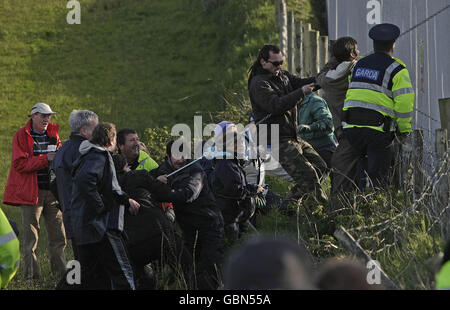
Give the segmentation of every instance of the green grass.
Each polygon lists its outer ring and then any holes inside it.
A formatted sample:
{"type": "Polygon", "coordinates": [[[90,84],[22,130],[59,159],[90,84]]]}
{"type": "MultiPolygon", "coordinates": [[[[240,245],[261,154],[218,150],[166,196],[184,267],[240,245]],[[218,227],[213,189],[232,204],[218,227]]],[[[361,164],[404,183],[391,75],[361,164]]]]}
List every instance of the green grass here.
{"type": "MultiPolygon", "coordinates": [[[[433,218],[429,216],[429,203],[420,204],[413,210],[410,204],[405,203],[405,195],[397,190],[391,189],[380,191],[374,191],[363,194],[354,194],[341,212],[333,216],[337,227],[345,227],[366,252],[374,259],[379,261],[382,268],[391,279],[402,289],[434,289],[435,267],[428,260],[443,250],[444,242],[441,238],[439,227],[433,218]],[[386,220],[390,223],[383,224],[386,220]]],[[[344,257],[350,254],[339,242],[329,230],[329,218],[326,211],[329,205],[318,205],[312,200],[306,200],[298,209],[291,205],[293,215],[287,216],[282,214],[277,210],[273,210],[267,215],[258,217],[258,226],[262,232],[286,236],[301,243],[306,245],[315,258],[318,265],[330,258],[337,257],[344,257]]]]}
{"type": "MultiPolygon", "coordinates": [[[[66,24],[67,1],[59,0],[2,0],[0,5],[0,187],[3,193],[10,168],[12,138],[16,131],[26,123],[31,106],[37,102],[47,102],[57,113],[51,120],[60,125],[60,135],[63,141],[69,137],[68,116],[73,109],[90,109],[99,114],[101,120],[115,123],[118,128],[133,127],[144,137],[145,130],[181,123],[192,124],[194,114],[203,115],[206,123],[214,112],[223,107],[223,94],[230,89],[234,91],[245,84],[246,71],[260,46],[268,42],[276,43],[277,35],[273,18],[273,5],[271,1],[251,0],[244,1],[158,0],[81,0],[81,25],[70,25],[66,24]]],[[[46,234],[45,227],[42,227],[38,251],[45,281],[38,288],[50,288],[54,285],[46,276],[49,272],[46,234]]],[[[7,215],[21,225],[20,208],[0,205],[7,215]]],[[[22,275],[21,269],[10,287],[17,289],[28,289],[21,281],[22,275]]]]}
{"type": "MultiPolygon", "coordinates": [[[[114,122],[119,127],[135,127],[156,157],[161,160],[165,154],[162,148],[168,137],[171,126],[176,123],[192,124],[194,115],[203,115],[203,122],[228,120],[245,123],[250,109],[246,87],[247,71],[261,46],[266,43],[277,43],[278,32],[275,26],[273,0],[81,0],[81,25],[67,25],[66,20],[66,0],[1,0],[0,8],[0,189],[4,189],[10,167],[12,138],[15,132],[26,123],[31,106],[37,102],[47,102],[57,113],[51,120],[61,125],[60,133],[63,140],[69,136],[68,115],[74,109],[90,109],[98,113],[102,121],[114,122]]],[[[402,195],[392,190],[382,193],[359,195],[337,219],[338,224],[352,230],[352,234],[373,257],[379,260],[383,269],[401,288],[420,289],[433,288],[433,275],[427,270],[426,259],[440,251],[442,245],[437,226],[433,225],[425,205],[421,205],[406,217],[399,216],[411,206],[402,195]],[[383,232],[369,226],[398,216],[383,232]]],[[[258,229],[269,234],[287,235],[306,244],[319,261],[336,256],[349,255],[327,230],[326,206],[318,206],[307,200],[293,216],[288,217],[275,210],[257,220],[258,229]]],[[[38,252],[43,281],[32,288],[23,282],[22,264],[9,289],[52,289],[56,281],[51,276],[48,256],[46,229],[42,219],[38,252]]],[[[275,192],[285,195],[291,185],[286,182],[268,177],[267,181],[275,192]]],[[[1,205],[6,214],[21,226],[20,208],[1,205]]],[[[162,288],[179,288],[179,284],[170,284],[165,277],[159,279],[162,288]]],[[[65,251],[69,261],[73,255],[69,248],[65,251]]],[[[302,7],[296,10],[310,16],[302,7]]],[[[305,1],[289,1],[296,4],[305,1]]]]}

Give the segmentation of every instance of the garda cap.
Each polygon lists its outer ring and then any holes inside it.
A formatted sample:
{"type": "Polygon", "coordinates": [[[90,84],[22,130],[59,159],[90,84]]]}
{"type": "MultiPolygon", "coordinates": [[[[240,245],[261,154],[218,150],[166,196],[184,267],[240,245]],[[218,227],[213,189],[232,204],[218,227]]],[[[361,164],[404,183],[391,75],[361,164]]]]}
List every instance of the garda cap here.
{"type": "Polygon", "coordinates": [[[371,28],[369,32],[369,36],[372,40],[377,41],[394,41],[398,38],[400,34],[400,30],[399,27],[393,24],[388,23],[384,23],[375,26],[371,28]]]}

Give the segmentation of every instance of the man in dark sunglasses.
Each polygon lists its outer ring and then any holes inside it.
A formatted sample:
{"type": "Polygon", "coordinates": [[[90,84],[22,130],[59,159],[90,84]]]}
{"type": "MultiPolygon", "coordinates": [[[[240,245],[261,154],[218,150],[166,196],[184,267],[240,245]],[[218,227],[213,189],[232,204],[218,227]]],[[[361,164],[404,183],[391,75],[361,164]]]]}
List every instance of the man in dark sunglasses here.
{"type": "Polygon", "coordinates": [[[325,202],[327,198],[320,184],[320,180],[326,169],[326,164],[310,144],[298,137],[298,111],[297,107],[305,96],[311,93],[315,86],[315,77],[302,79],[281,68],[284,58],[279,48],[273,45],[264,45],[260,51],[256,60],[249,70],[248,86],[253,115],[256,123],[259,123],[258,132],[259,136],[264,130],[261,125],[266,125],[267,140],[259,138],[259,143],[264,140],[271,145],[271,154],[294,180],[295,185],[291,190],[283,203],[282,208],[286,208],[290,202],[298,203],[305,194],[310,194],[320,202],[325,202]],[[278,136],[272,136],[272,125],[278,125],[278,136]]]}
{"type": "Polygon", "coordinates": [[[279,60],[270,60],[270,58],[266,61],[263,59],[262,65],[264,69],[271,72],[275,75],[277,75],[279,74],[281,70],[281,66],[283,65],[283,57],[281,53],[277,54],[273,54],[273,52],[270,56],[274,59],[281,59],[279,60]]]}

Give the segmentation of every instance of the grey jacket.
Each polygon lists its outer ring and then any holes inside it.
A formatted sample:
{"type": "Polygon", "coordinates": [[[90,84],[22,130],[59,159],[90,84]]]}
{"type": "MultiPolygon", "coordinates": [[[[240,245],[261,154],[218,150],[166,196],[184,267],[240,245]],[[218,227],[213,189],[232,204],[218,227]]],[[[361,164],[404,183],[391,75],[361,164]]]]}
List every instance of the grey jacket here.
{"type": "Polygon", "coordinates": [[[339,137],[342,132],[341,116],[344,103],[349,84],[349,77],[356,61],[346,61],[339,63],[333,56],[330,60],[318,74],[316,78],[317,83],[322,87],[323,93],[322,97],[324,98],[327,103],[332,115],[336,136],[339,137]]]}

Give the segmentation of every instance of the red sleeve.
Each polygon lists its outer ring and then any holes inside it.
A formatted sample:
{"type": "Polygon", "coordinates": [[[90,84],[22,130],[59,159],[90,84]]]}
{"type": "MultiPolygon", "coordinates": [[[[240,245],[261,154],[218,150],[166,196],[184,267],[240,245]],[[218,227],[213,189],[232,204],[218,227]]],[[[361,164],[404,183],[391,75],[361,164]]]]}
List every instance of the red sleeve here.
{"type": "Polygon", "coordinates": [[[28,138],[24,131],[19,131],[14,137],[12,147],[12,164],[15,170],[20,173],[30,173],[38,171],[46,167],[48,164],[47,156],[44,154],[38,156],[34,156],[32,148],[30,149],[28,138]]]}

